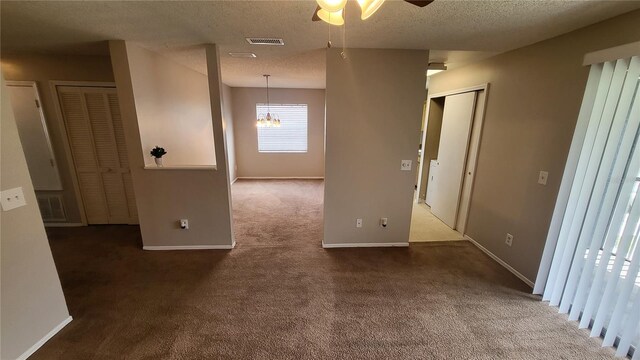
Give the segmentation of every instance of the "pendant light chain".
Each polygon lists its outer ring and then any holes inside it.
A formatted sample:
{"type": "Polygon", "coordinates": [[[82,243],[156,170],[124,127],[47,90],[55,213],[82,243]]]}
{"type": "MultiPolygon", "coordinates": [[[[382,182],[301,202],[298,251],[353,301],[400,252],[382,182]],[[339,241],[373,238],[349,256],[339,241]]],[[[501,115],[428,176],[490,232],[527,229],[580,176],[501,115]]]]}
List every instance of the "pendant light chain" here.
{"type": "MultiPolygon", "coordinates": [[[[346,46],[346,27],[347,25],[345,20],[345,24],[342,27],[342,38],[343,52],[346,46]]],[[[343,10],[343,16],[346,20],[346,6],[343,10]]]]}
{"type": "Polygon", "coordinates": [[[267,103],[268,111],[270,114],[270,105],[269,88],[269,75],[265,75],[266,79],[267,89],[267,103]]]}

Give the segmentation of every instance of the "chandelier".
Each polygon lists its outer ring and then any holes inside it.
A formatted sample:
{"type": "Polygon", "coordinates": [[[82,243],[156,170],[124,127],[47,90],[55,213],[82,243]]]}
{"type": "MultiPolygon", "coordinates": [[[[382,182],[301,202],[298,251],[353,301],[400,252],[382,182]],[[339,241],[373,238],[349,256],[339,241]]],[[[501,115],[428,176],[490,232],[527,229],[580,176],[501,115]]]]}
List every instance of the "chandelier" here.
{"type": "Polygon", "coordinates": [[[269,88],[269,75],[262,75],[265,77],[266,81],[267,108],[266,116],[262,113],[258,115],[257,122],[257,127],[280,127],[281,123],[279,118],[277,114],[271,114],[270,111],[269,88]]]}

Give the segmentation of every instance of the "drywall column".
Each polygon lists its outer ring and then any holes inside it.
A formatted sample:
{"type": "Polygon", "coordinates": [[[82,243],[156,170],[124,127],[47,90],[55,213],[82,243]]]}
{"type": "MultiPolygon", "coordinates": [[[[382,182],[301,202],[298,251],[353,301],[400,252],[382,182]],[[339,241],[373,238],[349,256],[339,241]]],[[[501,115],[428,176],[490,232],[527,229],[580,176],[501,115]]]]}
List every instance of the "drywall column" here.
{"type": "Polygon", "coordinates": [[[225,131],[225,139],[227,143],[227,165],[229,172],[229,177],[231,184],[237,179],[237,168],[235,144],[235,127],[232,97],[232,91],[230,87],[223,84],[223,94],[222,98],[223,106],[223,123],[225,131]]]}
{"type": "Polygon", "coordinates": [[[0,128],[1,140],[0,178],[1,190],[22,187],[27,206],[0,212],[0,278],[1,325],[0,336],[0,358],[5,359],[25,358],[35,351],[43,343],[37,344],[42,340],[46,340],[71,320],[41,218],[33,188],[4,81],[2,76],[1,93],[1,123],[0,128]]]}
{"type": "Polygon", "coordinates": [[[209,81],[209,93],[211,101],[211,109],[213,124],[215,149],[217,156],[218,173],[220,177],[220,182],[224,182],[224,186],[221,186],[218,190],[218,196],[221,200],[219,205],[220,216],[225,216],[225,222],[229,224],[229,232],[234,245],[233,235],[232,214],[231,181],[229,175],[229,160],[224,119],[225,99],[221,75],[219,49],[217,45],[213,44],[205,44],[208,79],[209,81]],[[222,214],[224,209],[226,209],[226,213],[222,214]]]}
{"type": "Polygon", "coordinates": [[[347,49],[345,59],[341,58],[339,49],[328,49],[327,54],[325,186],[324,207],[324,247],[353,246],[408,246],[413,194],[416,176],[416,165],[423,105],[426,95],[424,87],[426,66],[428,62],[428,51],[361,49],[347,49]],[[402,159],[413,161],[411,171],[400,171],[402,159]],[[381,217],[388,218],[388,226],[384,228],[378,224],[381,217]],[[356,218],[363,218],[363,228],[356,228],[356,218]]]}
{"type": "MultiPolygon", "coordinates": [[[[152,113],[147,107],[154,107],[153,96],[149,82],[155,82],[153,78],[149,78],[141,68],[151,66],[132,44],[121,41],[110,41],[111,57],[120,103],[137,206],[144,249],[187,249],[210,248],[232,248],[234,243],[232,229],[229,184],[221,111],[220,84],[209,90],[210,94],[217,169],[176,169],[152,170],[144,168],[144,156],[138,124],[139,116],[152,113]],[[189,219],[190,229],[181,230],[178,223],[180,219],[189,219]]],[[[164,76],[164,71],[153,73],[154,77],[164,76]]],[[[181,72],[181,65],[175,64],[173,70],[181,72]]],[[[217,67],[218,63],[214,61],[213,68],[217,67]]],[[[165,61],[158,58],[153,61],[165,61]]],[[[209,86],[213,83],[209,77],[209,86]]]]}

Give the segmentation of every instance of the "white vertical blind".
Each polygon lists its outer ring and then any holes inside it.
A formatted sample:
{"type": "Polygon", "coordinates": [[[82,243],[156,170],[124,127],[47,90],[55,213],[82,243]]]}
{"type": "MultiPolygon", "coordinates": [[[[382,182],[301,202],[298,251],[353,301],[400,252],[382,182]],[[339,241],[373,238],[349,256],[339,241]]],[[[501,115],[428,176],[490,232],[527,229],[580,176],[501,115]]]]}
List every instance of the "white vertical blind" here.
{"type": "Polygon", "coordinates": [[[308,143],[307,129],[308,125],[307,108],[307,104],[270,104],[270,107],[265,104],[256,104],[256,116],[259,114],[267,114],[267,112],[278,115],[281,121],[281,127],[257,127],[258,141],[258,148],[259,152],[303,153],[307,151],[308,143]]]}
{"type": "Polygon", "coordinates": [[[559,308],[560,313],[569,313],[569,320],[578,320],[581,328],[591,327],[591,337],[604,335],[603,346],[617,346],[617,357],[633,353],[633,359],[640,359],[640,351],[635,351],[640,341],[640,247],[638,243],[640,224],[640,197],[638,193],[640,178],[640,57],[635,57],[592,65],[588,82],[561,189],[547,241],[555,246],[550,267],[541,266],[536,288],[541,289],[544,285],[543,300],[559,308]]]}

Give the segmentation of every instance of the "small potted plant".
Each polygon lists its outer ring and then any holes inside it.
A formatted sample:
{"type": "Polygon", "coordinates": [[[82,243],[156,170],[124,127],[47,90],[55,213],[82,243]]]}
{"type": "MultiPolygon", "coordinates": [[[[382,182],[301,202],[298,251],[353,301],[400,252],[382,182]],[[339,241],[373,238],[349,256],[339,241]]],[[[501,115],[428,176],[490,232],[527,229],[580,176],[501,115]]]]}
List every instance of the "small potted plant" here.
{"type": "Polygon", "coordinates": [[[166,154],[168,154],[167,153],[164,148],[157,146],[151,150],[151,154],[154,158],[155,162],[158,167],[162,167],[163,166],[162,161],[162,156],[166,154]]]}

